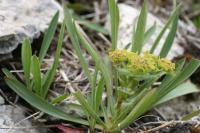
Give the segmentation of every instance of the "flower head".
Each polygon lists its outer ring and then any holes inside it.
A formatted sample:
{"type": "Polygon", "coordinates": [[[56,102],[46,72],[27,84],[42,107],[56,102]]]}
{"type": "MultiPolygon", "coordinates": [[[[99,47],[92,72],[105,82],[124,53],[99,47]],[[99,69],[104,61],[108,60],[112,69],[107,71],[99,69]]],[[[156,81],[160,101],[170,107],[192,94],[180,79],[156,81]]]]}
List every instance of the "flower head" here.
{"type": "Polygon", "coordinates": [[[115,50],[117,51],[113,51],[109,53],[109,57],[114,64],[118,64],[124,62],[126,62],[128,60],[128,56],[129,52],[125,50],[115,50]]]}
{"type": "Polygon", "coordinates": [[[159,61],[159,65],[160,69],[161,69],[166,72],[169,73],[173,73],[175,69],[175,64],[173,63],[171,63],[171,61],[164,59],[160,59],[159,61]]]}
{"type": "Polygon", "coordinates": [[[150,74],[155,74],[159,72],[173,73],[173,72],[175,69],[175,64],[170,61],[165,59],[160,59],[159,57],[153,56],[155,55],[148,53],[150,52],[145,52],[143,55],[143,56],[137,54],[133,52],[131,52],[124,50],[116,50],[109,53],[110,60],[115,64],[124,64],[126,65],[121,65],[124,67],[132,73],[135,74],[139,75],[150,74]]]}

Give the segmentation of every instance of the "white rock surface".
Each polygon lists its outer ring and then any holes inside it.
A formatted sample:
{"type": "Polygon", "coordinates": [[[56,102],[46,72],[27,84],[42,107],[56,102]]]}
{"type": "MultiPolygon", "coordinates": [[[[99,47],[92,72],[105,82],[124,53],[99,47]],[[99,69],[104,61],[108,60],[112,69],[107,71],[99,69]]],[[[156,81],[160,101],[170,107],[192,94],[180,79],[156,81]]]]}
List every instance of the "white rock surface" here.
{"type": "Polygon", "coordinates": [[[31,40],[35,38],[39,38],[40,32],[44,32],[47,28],[49,23],[52,18],[52,17],[59,9],[62,13],[62,10],[59,4],[53,0],[0,0],[0,54],[7,54],[13,51],[24,38],[24,37],[28,37],[31,40]]]}
{"type": "Polygon", "coordinates": [[[5,103],[4,99],[0,96],[0,105],[1,105],[5,103]]]}
{"type": "MultiPolygon", "coordinates": [[[[6,132],[11,133],[39,133],[38,129],[27,129],[29,128],[25,129],[3,129],[1,128],[10,127],[14,127],[12,128],[19,127],[28,127],[32,126],[30,121],[26,120],[25,120],[18,125],[14,125],[15,123],[20,121],[24,119],[25,118],[24,113],[25,112],[21,109],[16,107],[14,107],[10,105],[1,105],[0,108],[0,133],[8,133],[6,132]]],[[[45,133],[44,131],[43,133],[45,133]]]]}
{"type": "MultiPolygon", "coordinates": [[[[132,39],[132,35],[133,27],[136,22],[140,12],[140,10],[125,4],[119,4],[120,19],[119,28],[118,43],[118,47],[119,49],[123,49],[126,45],[130,43],[132,39]]],[[[152,36],[147,44],[145,44],[143,51],[149,51],[154,41],[163,27],[164,27],[164,25],[159,18],[150,13],[148,13],[147,24],[146,29],[149,29],[155,22],[156,24],[156,30],[153,36],[152,36]]],[[[180,47],[177,43],[177,39],[175,39],[173,46],[170,52],[169,53],[167,58],[171,59],[178,56],[183,54],[184,51],[182,47],[180,47]]],[[[154,54],[159,54],[159,53],[164,42],[167,36],[167,34],[165,34],[163,38],[161,40],[159,44],[159,45],[155,51],[156,53],[154,54]]],[[[109,29],[108,26],[110,24],[107,24],[107,29],[109,29]]],[[[168,31],[169,33],[169,30],[168,31]]]]}

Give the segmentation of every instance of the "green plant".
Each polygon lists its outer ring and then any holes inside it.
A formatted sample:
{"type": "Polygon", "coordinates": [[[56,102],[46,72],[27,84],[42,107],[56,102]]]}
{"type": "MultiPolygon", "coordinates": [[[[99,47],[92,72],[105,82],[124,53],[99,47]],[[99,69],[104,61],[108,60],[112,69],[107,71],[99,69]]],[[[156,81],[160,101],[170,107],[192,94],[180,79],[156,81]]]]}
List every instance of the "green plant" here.
{"type": "MultiPolygon", "coordinates": [[[[22,44],[21,55],[21,59],[24,72],[24,75],[23,80],[26,81],[22,84],[25,86],[30,90],[36,94],[38,96],[44,99],[46,98],[48,91],[54,79],[54,77],[56,73],[56,69],[58,65],[59,61],[62,44],[62,40],[64,36],[64,30],[65,30],[64,26],[62,26],[58,42],[57,49],[55,54],[55,58],[54,62],[52,66],[45,74],[41,73],[41,69],[40,68],[44,58],[50,45],[55,33],[58,21],[59,13],[57,12],[54,16],[46,33],[43,40],[40,51],[39,52],[39,56],[37,57],[36,55],[32,55],[32,50],[30,41],[28,39],[24,39],[24,40],[22,44]]],[[[3,72],[10,75],[7,69],[3,69],[3,72]]]]}
{"type": "Polygon", "coordinates": [[[179,61],[175,64],[165,59],[172,45],[175,35],[177,27],[178,15],[180,5],[175,8],[167,23],[158,36],[149,53],[142,54],[141,52],[145,43],[153,32],[155,28],[155,26],[146,31],[145,30],[147,15],[147,2],[145,1],[142,7],[136,28],[133,32],[134,38],[131,44],[132,48],[131,53],[126,50],[117,50],[117,42],[119,18],[119,14],[118,7],[115,0],[108,0],[111,20],[111,37],[112,43],[111,50],[108,57],[103,58],[93,49],[91,44],[85,39],[85,35],[81,28],[73,19],[68,9],[64,8],[65,18],[61,30],[59,41],[56,53],[55,65],[49,70],[41,83],[38,77],[40,77],[39,65],[45,54],[41,54],[39,62],[35,56],[33,56],[31,61],[30,57],[21,60],[27,60],[34,63],[35,68],[30,68],[26,63],[24,69],[25,73],[33,72],[33,80],[29,82],[29,74],[25,74],[25,80],[26,84],[19,82],[8,70],[4,69],[4,73],[7,75],[6,82],[9,87],[15,91],[20,96],[33,106],[46,113],[61,119],[89,126],[89,127],[92,132],[97,128],[106,132],[118,132],[127,127],[140,116],[154,107],[178,96],[198,91],[195,87],[189,86],[192,88],[186,89],[181,87],[180,84],[190,77],[193,72],[200,66],[200,60],[193,59],[189,62],[186,63],[184,59],[179,61]],[[82,94],[80,90],[73,94],[80,103],[75,105],[79,108],[78,110],[84,112],[85,118],[78,118],[72,115],[70,115],[59,109],[58,109],[46,101],[44,99],[53,80],[58,62],[65,25],[66,27],[73,46],[85,74],[89,82],[91,90],[90,94],[86,95],[82,94]],[[90,72],[88,64],[82,54],[81,46],[90,54],[95,63],[95,69],[94,74],[90,72]],[[153,55],[154,51],[163,35],[169,27],[170,31],[160,53],[159,57],[153,55]],[[161,82],[161,86],[154,86],[154,83],[159,80],[161,82]],[[33,87],[35,93],[32,92],[29,86],[33,87]],[[106,93],[106,99],[103,99],[103,93],[106,93]],[[44,81],[52,81],[50,82],[43,82],[44,81]]]}

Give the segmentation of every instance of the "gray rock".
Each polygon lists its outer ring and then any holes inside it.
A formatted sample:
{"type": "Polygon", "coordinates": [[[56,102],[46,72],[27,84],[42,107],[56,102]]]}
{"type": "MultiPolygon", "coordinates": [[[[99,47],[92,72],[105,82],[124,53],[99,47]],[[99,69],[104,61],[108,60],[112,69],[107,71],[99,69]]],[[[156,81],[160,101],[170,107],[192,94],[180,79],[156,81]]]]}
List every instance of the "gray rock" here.
{"type": "Polygon", "coordinates": [[[53,0],[30,0],[32,1],[26,0],[0,0],[0,56],[5,54],[6,55],[7,55],[13,51],[22,41],[25,37],[27,37],[31,40],[32,40],[39,37],[41,32],[44,32],[47,28],[49,23],[56,11],[60,10],[62,13],[62,9],[58,3],[53,0]]]}
{"type": "MultiPolygon", "coordinates": [[[[16,127],[28,127],[32,126],[30,121],[26,120],[25,120],[18,125],[13,125],[16,123],[24,119],[25,118],[24,114],[24,110],[23,110],[20,108],[14,107],[10,105],[3,105],[1,106],[0,107],[0,133],[7,133],[5,132],[14,133],[39,133],[41,132],[37,130],[39,129],[30,129],[26,128],[22,129],[16,129],[16,127]],[[2,128],[6,128],[8,127],[13,127],[13,129],[4,129],[2,128]]],[[[42,133],[44,133],[43,131],[42,133]]]]}

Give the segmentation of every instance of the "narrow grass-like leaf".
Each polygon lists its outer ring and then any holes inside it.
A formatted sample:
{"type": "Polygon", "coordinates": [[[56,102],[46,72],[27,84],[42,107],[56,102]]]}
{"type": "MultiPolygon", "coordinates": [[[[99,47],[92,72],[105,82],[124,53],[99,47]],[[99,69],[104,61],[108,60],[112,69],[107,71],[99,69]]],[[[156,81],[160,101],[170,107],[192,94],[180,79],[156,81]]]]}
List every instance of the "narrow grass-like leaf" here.
{"type": "MultiPolygon", "coordinates": [[[[119,129],[123,129],[129,125],[136,119],[145,112],[150,109],[153,104],[154,103],[156,99],[157,91],[158,90],[154,89],[150,91],[137,103],[137,104],[130,113],[126,116],[124,120],[117,125],[119,125],[119,129]]],[[[114,131],[116,130],[114,129],[113,129],[114,131]]]]}
{"type": "Polygon", "coordinates": [[[128,104],[124,106],[121,112],[119,112],[119,114],[115,120],[117,124],[118,123],[120,122],[124,119],[125,119],[129,112],[131,112],[132,109],[134,109],[134,107],[146,94],[148,92],[147,89],[143,89],[137,96],[132,99],[131,99],[129,103],[126,103],[128,104]]]}
{"type": "Polygon", "coordinates": [[[154,33],[155,33],[156,29],[156,24],[155,22],[153,26],[152,26],[145,32],[144,37],[144,44],[147,43],[154,33]]]}
{"type": "Polygon", "coordinates": [[[177,15],[173,21],[172,26],[168,35],[163,46],[161,50],[160,55],[161,58],[165,58],[169,52],[169,51],[171,48],[174,40],[176,36],[177,27],[178,23],[178,17],[177,15]]]}
{"type": "Polygon", "coordinates": [[[35,93],[39,96],[43,96],[42,95],[43,90],[42,92],[41,80],[41,76],[40,67],[40,63],[37,57],[35,56],[36,55],[32,56],[32,65],[31,66],[33,78],[34,85],[34,89],[35,93]]]}
{"type": "Polygon", "coordinates": [[[160,87],[159,94],[158,96],[160,97],[158,99],[162,98],[163,97],[173,90],[173,89],[179,85],[193,74],[200,65],[200,60],[194,59],[192,59],[182,71],[177,75],[176,76],[173,81],[174,82],[169,82],[171,83],[167,85],[162,87],[161,89],[160,87]]]}
{"type": "Polygon", "coordinates": [[[65,94],[61,95],[57,97],[51,101],[51,104],[55,105],[59,104],[68,97],[69,97],[69,94],[65,94]]]}
{"type": "Polygon", "coordinates": [[[199,90],[195,85],[190,82],[186,82],[182,84],[177,87],[170,92],[159,100],[155,105],[155,106],[166,102],[177,97],[192,93],[199,92],[199,90]]]}
{"type": "Polygon", "coordinates": [[[74,95],[82,106],[85,111],[87,111],[90,116],[91,116],[100,124],[105,128],[106,128],[106,125],[105,124],[99,117],[96,113],[90,106],[87,102],[83,95],[82,95],[80,91],[79,91],[74,94],[74,95]]]}
{"type": "Polygon", "coordinates": [[[117,47],[118,34],[119,20],[119,10],[117,4],[115,0],[108,0],[110,19],[111,23],[110,22],[111,26],[111,32],[112,48],[110,49],[115,50],[117,47]]]}
{"type": "Polygon", "coordinates": [[[177,77],[173,84],[170,86],[173,88],[177,86],[182,82],[189,78],[197,69],[198,67],[199,69],[200,64],[200,60],[196,59],[192,59],[187,65],[181,72],[177,77]]]}
{"type": "Polygon", "coordinates": [[[180,9],[181,4],[180,6],[179,4],[175,10],[174,10],[172,14],[163,28],[160,32],[158,36],[153,44],[151,48],[150,53],[153,53],[158,45],[161,39],[165,33],[166,31],[169,27],[172,22],[176,16],[177,16],[180,9]]]}
{"type": "Polygon", "coordinates": [[[11,78],[15,80],[17,80],[17,79],[8,69],[4,68],[3,67],[2,71],[6,76],[11,78]]]}
{"type": "Polygon", "coordinates": [[[109,73],[110,73],[109,70],[108,66],[107,68],[105,64],[100,57],[100,55],[93,49],[89,43],[83,36],[81,33],[81,32],[77,27],[77,34],[81,43],[83,46],[91,56],[94,61],[95,61],[96,65],[100,70],[102,72],[103,78],[104,78],[107,92],[108,101],[108,105],[111,110],[111,112],[115,112],[114,111],[112,96],[112,83],[109,73]]]}
{"type": "Polygon", "coordinates": [[[24,76],[26,84],[28,87],[28,89],[31,89],[30,80],[30,73],[31,69],[30,71],[31,62],[32,50],[30,42],[28,39],[25,39],[22,44],[21,57],[24,72],[24,76]]]}
{"type": "Polygon", "coordinates": [[[72,17],[67,7],[64,8],[64,13],[66,20],[65,22],[68,32],[69,35],[72,43],[73,48],[74,48],[77,55],[79,59],[81,65],[85,74],[87,77],[91,85],[92,83],[92,77],[91,77],[88,65],[85,60],[85,59],[82,54],[81,47],[80,49],[78,38],[76,32],[76,31],[72,17]]]}
{"type": "Polygon", "coordinates": [[[64,38],[65,25],[64,21],[67,19],[64,19],[61,27],[59,36],[58,41],[57,49],[56,50],[54,62],[52,68],[45,74],[48,74],[44,76],[44,79],[45,81],[42,87],[43,87],[43,97],[46,97],[48,91],[54,79],[55,73],[56,75],[56,70],[59,63],[59,60],[62,47],[63,38],[64,38]]]}
{"type": "MultiPolygon", "coordinates": [[[[176,77],[173,75],[166,75],[162,81],[160,87],[159,87],[161,91],[162,89],[163,88],[167,86],[170,85],[170,82],[171,84],[176,77]]],[[[176,75],[180,73],[180,72],[183,68],[185,63],[185,59],[181,59],[183,60],[179,60],[176,64],[175,76],[176,75]]]]}
{"type": "Polygon", "coordinates": [[[142,90],[147,88],[147,89],[151,87],[153,83],[157,81],[162,75],[163,77],[163,73],[159,73],[161,74],[158,74],[154,76],[153,76],[150,78],[146,80],[145,80],[143,84],[141,84],[139,92],[142,91],[142,90]]]}
{"type": "Polygon", "coordinates": [[[91,93],[91,99],[93,110],[95,107],[95,94],[96,90],[97,80],[98,73],[99,71],[97,67],[96,66],[94,71],[93,78],[93,84],[91,86],[91,90],[92,88],[91,93]]]}
{"type": "Polygon", "coordinates": [[[102,101],[102,97],[104,88],[105,81],[102,79],[101,79],[98,84],[98,85],[96,89],[95,96],[95,102],[94,100],[95,106],[95,110],[98,111],[102,101]]]}
{"type": "MultiPolygon", "coordinates": [[[[88,122],[84,120],[77,118],[67,114],[59,109],[58,109],[41,98],[26,88],[23,84],[16,80],[11,77],[7,77],[6,80],[5,80],[9,87],[14,91],[21,97],[31,105],[40,110],[43,112],[44,112],[57,118],[58,118],[72,122],[79,123],[79,124],[88,125],[88,122]]],[[[13,74],[9,73],[11,74],[7,74],[8,76],[13,74]]]]}
{"type": "Polygon", "coordinates": [[[40,64],[43,60],[44,56],[45,56],[50,45],[55,33],[57,26],[59,16],[59,12],[57,11],[52,20],[51,21],[51,22],[47,31],[44,36],[44,37],[41,47],[39,54],[39,58],[40,64]]]}
{"type": "Polygon", "coordinates": [[[197,111],[194,111],[188,114],[181,119],[183,121],[188,121],[194,117],[198,116],[200,114],[200,110],[195,110],[197,111]]]}
{"type": "Polygon", "coordinates": [[[89,21],[83,20],[79,20],[78,23],[85,26],[86,27],[92,30],[94,30],[98,32],[102,33],[106,35],[108,34],[108,32],[105,28],[100,25],[96,23],[93,23],[89,21]]]}
{"type": "Polygon", "coordinates": [[[134,40],[132,42],[132,51],[135,52],[140,53],[142,49],[144,42],[145,35],[145,31],[147,16],[148,9],[147,8],[147,0],[145,0],[142,6],[142,7],[138,20],[135,34],[134,35],[134,40]]]}

